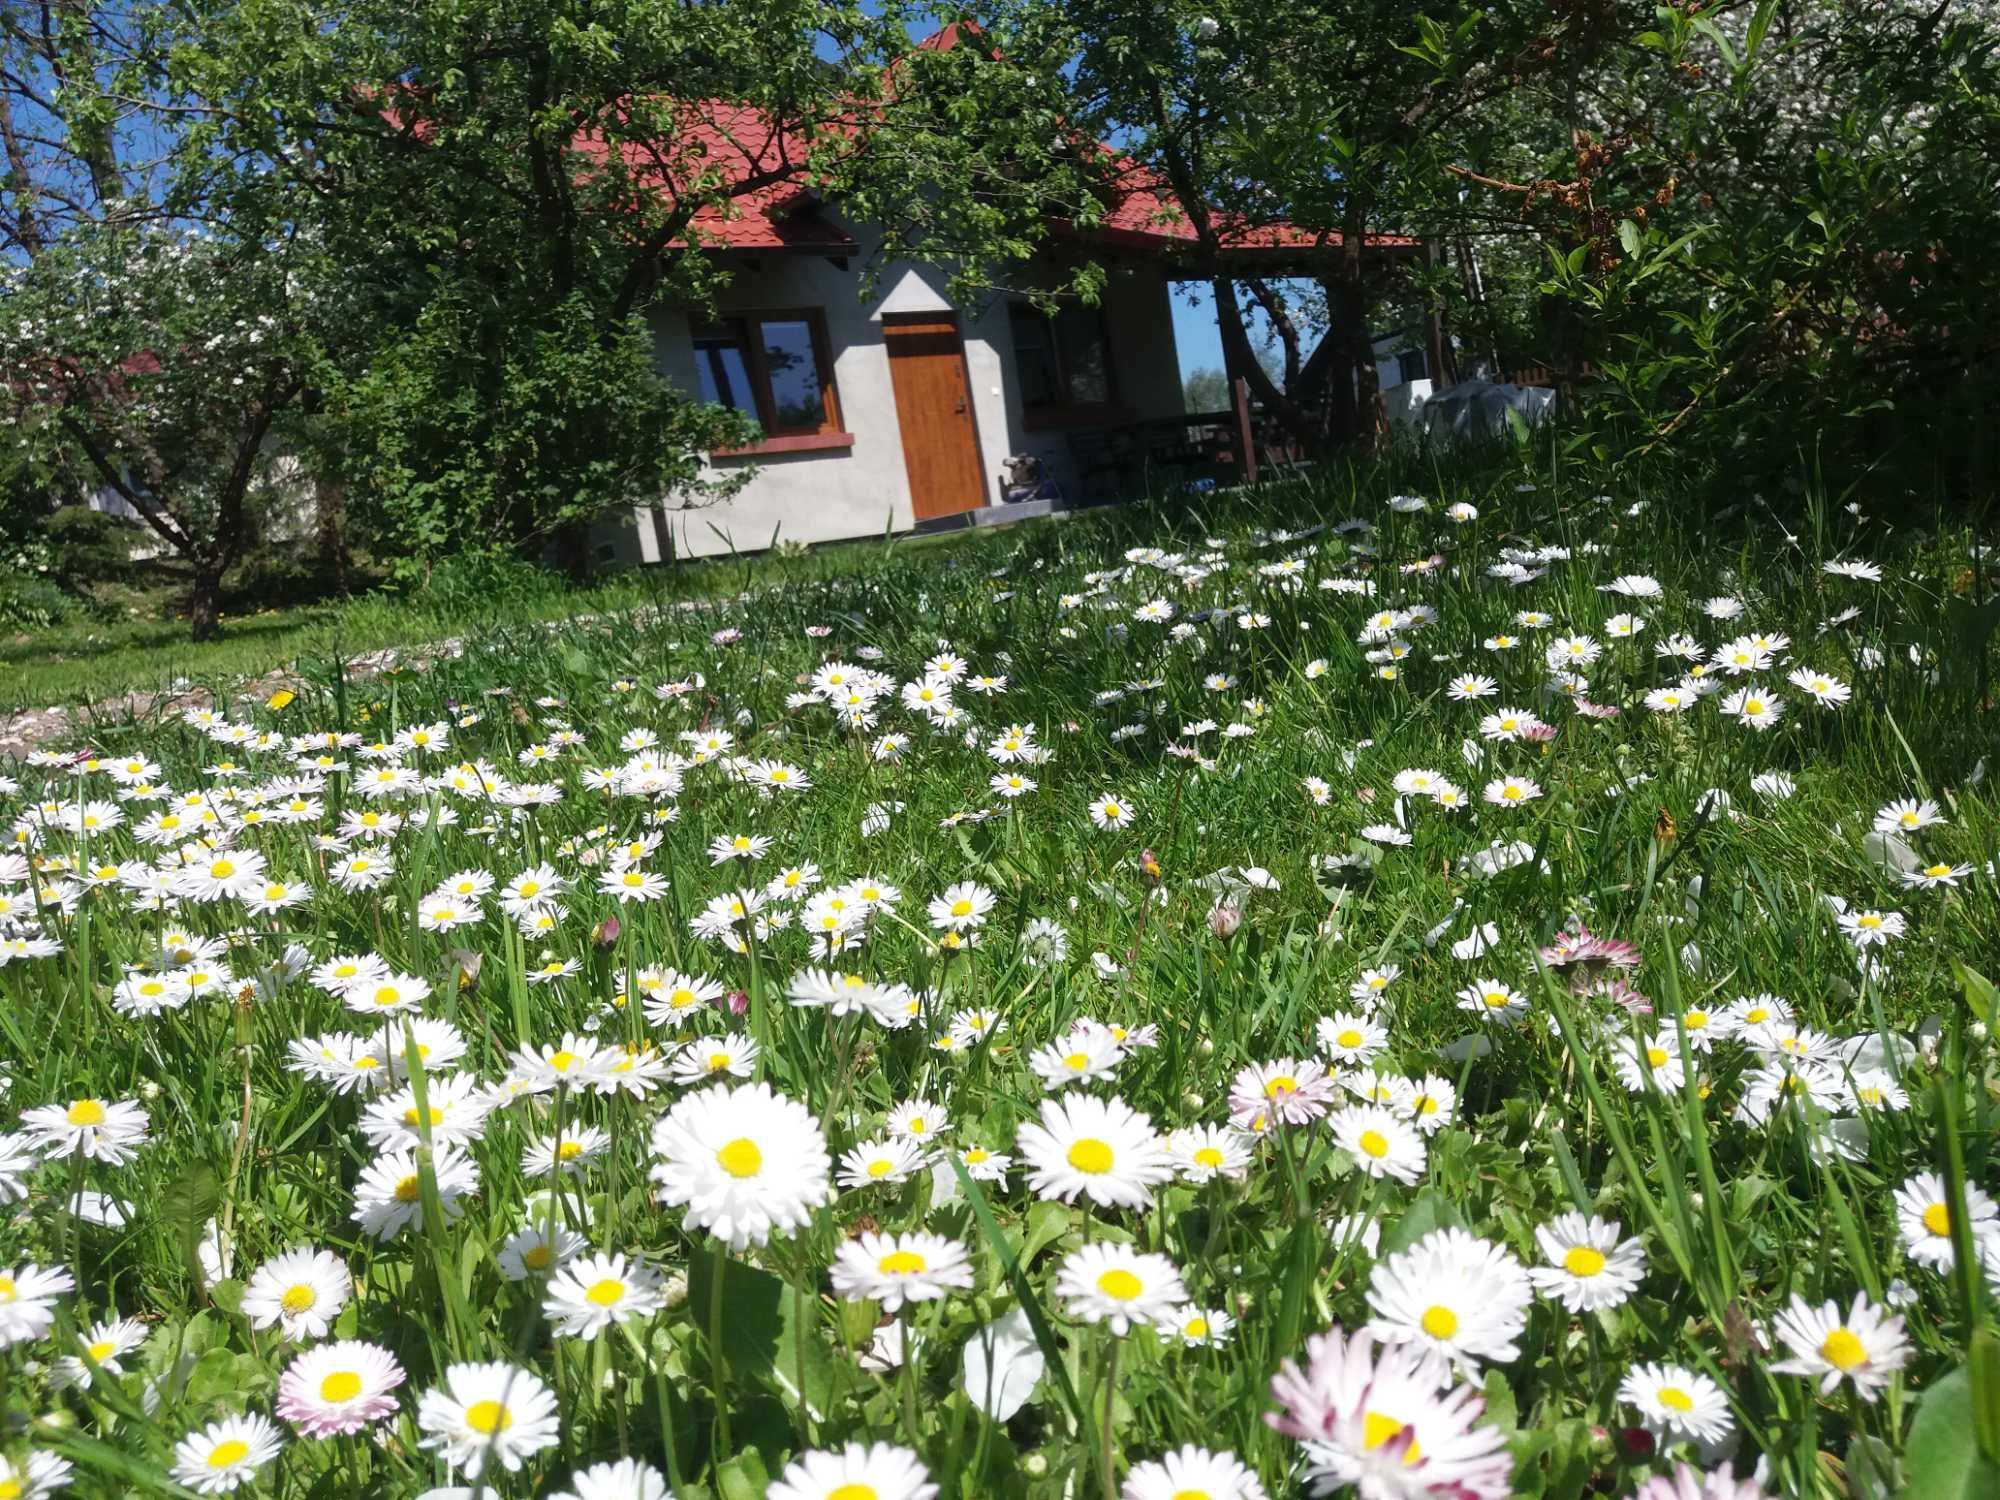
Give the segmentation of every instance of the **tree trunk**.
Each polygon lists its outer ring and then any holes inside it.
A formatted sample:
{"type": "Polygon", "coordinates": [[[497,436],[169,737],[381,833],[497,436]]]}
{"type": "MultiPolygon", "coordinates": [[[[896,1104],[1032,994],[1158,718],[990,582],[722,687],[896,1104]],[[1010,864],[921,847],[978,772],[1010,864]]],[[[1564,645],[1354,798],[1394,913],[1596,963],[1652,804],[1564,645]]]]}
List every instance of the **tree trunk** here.
{"type": "Polygon", "coordinates": [[[1316,411],[1300,405],[1289,392],[1281,390],[1262,366],[1252,347],[1233,279],[1217,273],[1210,285],[1216,307],[1227,376],[1245,378],[1252,396],[1309,455],[1324,451],[1327,435],[1316,411]]]}
{"type": "Polygon", "coordinates": [[[345,488],[341,482],[316,475],[314,479],[317,546],[320,562],[327,569],[337,593],[342,599],[349,596],[352,559],[345,541],[345,488]]]}
{"type": "Polygon", "coordinates": [[[205,558],[195,564],[189,610],[191,639],[197,643],[213,639],[219,631],[219,625],[223,564],[205,558]]]}

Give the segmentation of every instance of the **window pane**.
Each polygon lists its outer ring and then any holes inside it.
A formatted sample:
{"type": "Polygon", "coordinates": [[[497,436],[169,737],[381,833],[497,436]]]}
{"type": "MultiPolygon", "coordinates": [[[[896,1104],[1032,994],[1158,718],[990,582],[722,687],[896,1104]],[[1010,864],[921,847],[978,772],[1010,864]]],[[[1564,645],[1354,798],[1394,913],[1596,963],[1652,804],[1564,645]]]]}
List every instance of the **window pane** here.
{"type": "Polygon", "coordinates": [[[1047,319],[1032,307],[1016,304],[1010,307],[1010,320],[1017,375],[1024,407],[1032,409],[1059,404],[1063,401],[1047,319]]]}
{"type": "Polygon", "coordinates": [[[740,325],[731,323],[698,330],[694,339],[699,393],[703,401],[728,407],[753,417],[757,416],[755,397],[743,349],[740,325]]]}
{"type": "Polygon", "coordinates": [[[1056,317],[1056,330],[1062,346],[1063,364],[1068,376],[1068,397],[1072,403],[1080,405],[1107,403],[1110,398],[1110,383],[1103,319],[1099,309],[1079,306],[1061,308],[1056,317]]]}
{"type": "Polygon", "coordinates": [[[770,379],[773,402],[773,430],[818,430],[826,420],[822,386],[810,324],[802,319],[765,320],[760,324],[763,352],[770,379]]]}

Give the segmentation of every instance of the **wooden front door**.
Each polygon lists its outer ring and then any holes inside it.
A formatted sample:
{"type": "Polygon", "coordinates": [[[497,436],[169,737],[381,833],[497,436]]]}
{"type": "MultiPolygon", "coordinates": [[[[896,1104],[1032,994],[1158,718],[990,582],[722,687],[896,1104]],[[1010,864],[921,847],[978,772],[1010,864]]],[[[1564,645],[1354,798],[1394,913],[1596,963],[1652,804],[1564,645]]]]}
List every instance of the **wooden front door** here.
{"type": "Polygon", "coordinates": [[[915,518],[921,520],[958,513],[984,506],[986,495],[964,349],[956,313],[884,314],[883,325],[915,518]]]}

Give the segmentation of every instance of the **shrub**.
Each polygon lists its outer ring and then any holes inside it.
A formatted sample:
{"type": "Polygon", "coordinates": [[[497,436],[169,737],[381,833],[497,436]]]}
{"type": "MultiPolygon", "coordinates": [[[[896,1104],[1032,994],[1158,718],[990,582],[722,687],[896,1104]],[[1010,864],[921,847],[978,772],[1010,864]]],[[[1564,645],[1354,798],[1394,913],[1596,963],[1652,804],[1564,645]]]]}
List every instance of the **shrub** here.
{"type": "Polygon", "coordinates": [[[79,602],[48,578],[32,573],[0,574],[0,628],[15,630],[43,629],[68,622],[82,613],[79,602]]]}
{"type": "Polygon", "coordinates": [[[51,576],[72,593],[86,591],[95,584],[127,582],[131,575],[131,525],[109,514],[82,506],[65,506],[54,511],[47,520],[45,531],[51,554],[51,576]]]}
{"type": "Polygon", "coordinates": [[[561,573],[526,560],[509,551],[487,550],[462,553],[444,558],[431,569],[426,579],[414,592],[414,597],[443,611],[463,611],[510,600],[537,598],[568,589],[568,581],[561,573]]]}

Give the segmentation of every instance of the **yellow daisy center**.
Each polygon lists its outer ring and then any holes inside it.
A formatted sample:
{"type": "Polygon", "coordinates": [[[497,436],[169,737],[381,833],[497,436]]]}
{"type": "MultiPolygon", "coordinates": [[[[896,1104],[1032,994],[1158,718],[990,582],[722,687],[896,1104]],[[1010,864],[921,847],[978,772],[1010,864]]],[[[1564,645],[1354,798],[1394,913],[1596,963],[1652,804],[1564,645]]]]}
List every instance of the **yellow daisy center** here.
{"type": "Polygon", "coordinates": [[[554,1260],[554,1249],[546,1243],[537,1243],[522,1254],[522,1263],[531,1270],[545,1270],[554,1260]]]}
{"type": "Polygon", "coordinates": [[[103,1102],[93,1099],[73,1101],[66,1113],[67,1123],[73,1127],[84,1128],[101,1126],[106,1122],[107,1110],[103,1102]]]}
{"type": "Polygon", "coordinates": [[[970,900],[962,898],[952,903],[950,910],[951,914],[955,917],[964,917],[970,915],[973,910],[973,904],[970,900]]]}
{"type": "Polygon", "coordinates": [[[280,1305],[285,1312],[296,1315],[310,1310],[317,1304],[317,1293],[312,1286],[301,1283],[292,1286],[286,1290],[280,1300],[280,1305]]]}
{"type": "Polygon", "coordinates": [[[1209,1330],[1208,1320],[1200,1315],[1196,1315],[1188,1320],[1183,1326],[1182,1331],[1184,1336],[1195,1339],[1206,1337],[1209,1330]]]}
{"type": "Polygon", "coordinates": [[[1343,1048],[1351,1049],[1361,1047],[1363,1040],[1363,1036],[1357,1029],[1349,1028],[1340,1032],[1336,1037],[1337,1044],[1343,1048]]]}
{"type": "Polygon", "coordinates": [[[1843,1372],[1850,1372],[1869,1362],[1867,1351],[1861,1340],[1846,1327],[1836,1327],[1825,1339],[1820,1347],[1820,1354],[1827,1362],[1843,1372]]]}
{"type": "Polygon", "coordinates": [[[1567,1251],[1563,1258],[1563,1267],[1573,1275],[1583,1278],[1595,1277],[1602,1272],[1606,1264],[1606,1256],[1595,1248],[1586,1246],[1576,1246],[1567,1251]]]}
{"type": "Polygon", "coordinates": [[[1363,1152],[1373,1159],[1380,1159],[1388,1154],[1389,1143],[1382,1133],[1372,1130],[1364,1130],[1357,1141],[1363,1152]]]}
{"type": "Polygon", "coordinates": [[[1298,1086],[1296,1078],[1291,1075],[1277,1075],[1266,1082],[1265,1093],[1267,1098],[1275,1098],[1296,1092],[1298,1086]]]}
{"type": "Polygon", "coordinates": [[[613,1307],[624,1298],[627,1289],[625,1283],[615,1278],[604,1278],[593,1283],[584,1293],[586,1300],[599,1307],[613,1307]]]}
{"type": "Polygon", "coordinates": [[[230,1439],[219,1444],[211,1450],[206,1461],[209,1468],[218,1470],[227,1468],[239,1463],[248,1456],[250,1449],[247,1443],[239,1439],[230,1439]]]}
{"type": "Polygon", "coordinates": [[[1103,1272],[1098,1279],[1099,1290],[1116,1301],[1128,1302],[1140,1296],[1144,1289],[1142,1281],[1129,1270],[1119,1268],[1103,1272]]]}
{"type": "Polygon", "coordinates": [[[1930,1234],[1940,1237],[1948,1236],[1951,1231],[1951,1222],[1948,1208],[1943,1202],[1930,1204],[1922,1213],[1921,1220],[1925,1228],[1930,1234]]]}
{"type": "Polygon", "coordinates": [[[111,1341],[103,1340],[87,1345],[87,1352],[91,1360],[101,1364],[111,1357],[115,1351],[116,1345],[111,1341]]]}
{"type": "Polygon", "coordinates": [[[1441,1305],[1432,1305],[1423,1313],[1420,1323],[1423,1330],[1430,1337],[1441,1340],[1451,1339],[1458,1330],[1459,1320],[1456,1314],[1450,1309],[1441,1305]]]}
{"type": "Polygon", "coordinates": [[[421,1188],[419,1176],[412,1174],[401,1179],[397,1185],[394,1194],[397,1201],[407,1204],[416,1202],[420,1196],[421,1188]]]}
{"type": "Polygon", "coordinates": [[[737,1138],[723,1146],[717,1153],[717,1162],[727,1174],[740,1180],[758,1176],[762,1167],[762,1154],[755,1142],[747,1138],[737,1138]]]}
{"type": "Polygon", "coordinates": [[[898,1250],[878,1259],[878,1269],[882,1274],[903,1275],[919,1273],[927,1269],[925,1258],[919,1253],[908,1250],[898,1250]]]}
{"type": "Polygon", "coordinates": [[[507,1430],[512,1425],[513,1419],[510,1410],[500,1402],[488,1399],[477,1402],[467,1408],[465,1415],[466,1424],[475,1431],[488,1436],[507,1430]]]}
{"type": "Polygon", "coordinates": [[[1651,1067],[1657,1069],[1665,1066],[1669,1059],[1668,1054],[1663,1048],[1654,1046],[1646,1048],[1646,1058],[1651,1067]]]}
{"type": "Polygon", "coordinates": [[[827,1495],[827,1500],[879,1500],[879,1493],[875,1487],[864,1483],[854,1482],[841,1485],[827,1495]]]}
{"type": "Polygon", "coordinates": [[[1660,1405],[1677,1412],[1685,1413],[1693,1410],[1695,1404],[1693,1399],[1687,1392],[1676,1386],[1662,1386],[1657,1393],[1657,1399],[1660,1405]]]}
{"type": "Polygon", "coordinates": [[[322,1400],[329,1403],[341,1403],[351,1400],[361,1392],[363,1383],[359,1375],[351,1371],[337,1371],[324,1377],[321,1383],[319,1393],[322,1400]]]}
{"type": "Polygon", "coordinates": [[[1192,1160],[1198,1165],[1211,1170],[1219,1169],[1224,1163],[1223,1152],[1212,1146],[1198,1148],[1193,1154],[1192,1160]]]}
{"type": "MultiPolygon", "coordinates": [[[[1407,1424],[1385,1414],[1365,1410],[1363,1437],[1365,1449],[1372,1451],[1400,1436],[1405,1430],[1407,1424]]],[[[1408,1446],[1404,1459],[1405,1466],[1417,1463],[1421,1456],[1418,1446],[1413,1440],[1408,1446]]]]}
{"type": "Polygon", "coordinates": [[[577,1159],[583,1153],[583,1147],[580,1142],[572,1140],[564,1140],[557,1148],[556,1155],[559,1160],[567,1162],[577,1159]]]}
{"type": "Polygon", "coordinates": [[[1078,1171],[1092,1175],[1099,1175],[1111,1171],[1116,1157],[1110,1144],[1095,1138],[1083,1138],[1073,1143],[1066,1156],[1070,1166],[1078,1171]]]}

